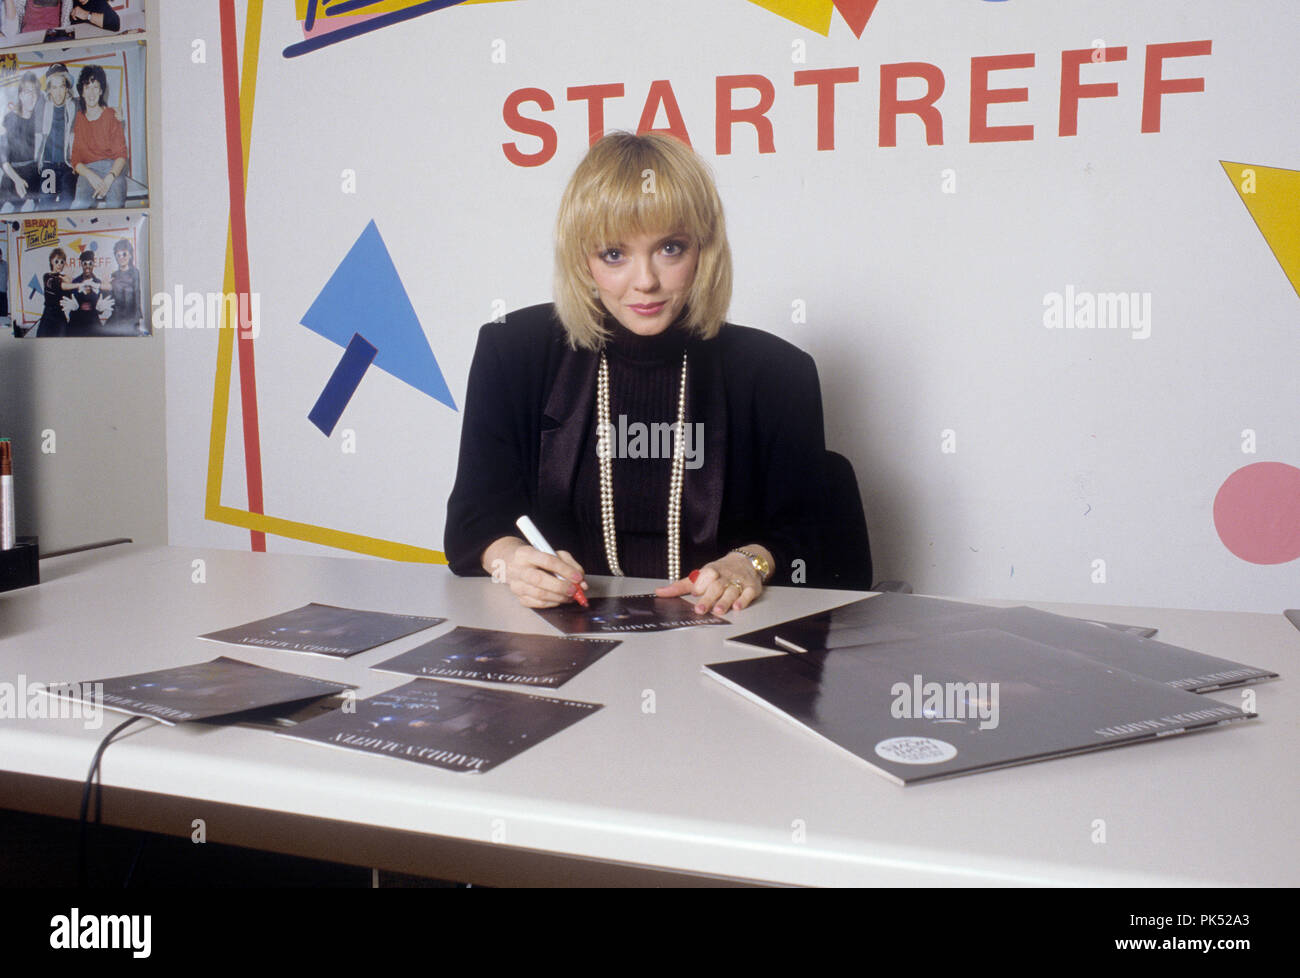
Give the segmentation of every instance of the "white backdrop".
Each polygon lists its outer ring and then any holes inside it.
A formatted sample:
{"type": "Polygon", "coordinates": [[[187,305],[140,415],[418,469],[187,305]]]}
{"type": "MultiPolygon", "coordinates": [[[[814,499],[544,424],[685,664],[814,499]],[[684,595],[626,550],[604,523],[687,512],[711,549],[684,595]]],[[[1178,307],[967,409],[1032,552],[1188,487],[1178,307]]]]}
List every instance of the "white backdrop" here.
{"type": "MultiPolygon", "coordinates": [[[[1300,361],[1300,300],[1220,161],[1300,170],[1300,134],[1292,76],[1300,51],[1294,0],[1257,0],[1245,10],[1209,0],[1091,0],[1049,5],[977,0],[881,0],[859,39],[836,12],[827,37],[748,0],[622,4],[517,0],[452,7],[287,59],[282,52],[305,36],[285,4],[266,5],[257,67],[247,195],[249,280],[261,303],[255,354],[265,512],[310,528],[266,538],[269,550],[322,553],[314,526],[439,551],[459,434],[460,413],[372,366],[328,439],[305,418],[343,352],[300,320],[370,221],[375,221],[458,408],[478,326],[499,312],[550,298],[550,233],[560,190],[587,145],[588,101],[567,98],[569,87],[622,83],[625,95],[605,102],[606,128],[636,129],[652,82],[668,80],[693,144],[716,170],[738,274],[730,319],[776,333],[812,353],[821,371],[829,445],[854,461],[865,500],[878,576],[907,578],[920,593],[1274,611],[1300,604],[1300,560],[1261,565],[1234,555],[1217,534],[1211,506],[1232,472],[1261,460],[1300,466],[1296,366],[1300,361]],[[880,145],[881,66],[923,61],[943,71],[943,145],[929,145],[917,116],[899,117],[897,146],[880,145]],[[717,152],[717,78],[759,74],[771,81],[773,153],[760,152],[753,126],[735,124],[730,154],[717,152]],[[1044,303],[1065,293],[1136,293],[1151,311],[1144,329],[1047,329],[1044,303]],[[1027,99],[988,107],[989,125],[1033,125],[1032,140],[971,142],[971,58],[1031,54],[1034,66],[990,73],[989,89],[1027,88],[1027,99]],[[1084,84],[1117,83],[1117,95],[1080,101],[1077,136],[1058,136],[1062,51],[1123,46],[1127,59],[1081,66],[1084,84]],[[1163,78],[1204,78],[1204,91],[1164,94],[1159,132],[1141,132],[1149,45],[1207,41],[1211,54],[1165,60],[1163,78]],[[554,129],[555,155],[539,166],[515,166],[501,144],[537,154],[543,141],[511,130],[502,113],[512,91],[543,89],[555,109],[525,101],[518,111],[554,129]],[[834,149],[818,150],[817,89],[794,84],[795,71],[858,67],[859,82],[836,86],[834,149]]],[[[218,5],[166,5],[161,12],[165,254],[163,291],[222,291],[229,206],[218,5]]],[[[170,538],[176,544],[249,547],[249,531],[204,516],[218,331],[176,329],[166,335],[170,538]]],[[[247,508],[236,369],[223,462],[222,505],[247,508]]],[[[1300,510],[1284,496],[1268,518],[1286,535],[1300,510]]],[[[925,86],[909,81],[898,97],[919,98],[925,86]]]]}

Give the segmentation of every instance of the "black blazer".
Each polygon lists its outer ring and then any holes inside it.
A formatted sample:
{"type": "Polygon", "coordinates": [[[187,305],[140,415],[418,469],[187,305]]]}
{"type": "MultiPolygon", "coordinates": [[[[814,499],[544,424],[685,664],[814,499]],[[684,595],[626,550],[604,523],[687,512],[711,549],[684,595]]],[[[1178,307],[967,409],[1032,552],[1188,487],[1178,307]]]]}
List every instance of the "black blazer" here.
{"type": "MultiPolygon", "coordinates": [[[[776,559],[774,582],[816,584],[822,569],[822,473],[825,455],[822,408],[816,366],[809,355],[772,334],[726,323],[713,340],[688,339],[688,423],[704,422],[703,464],[685,472],[682,502],[682,568],[695,568],[749,542],[765,545],[776,559]]],[[[519,515],[529,514],[557,550],[568,550],[591,574],[605,571],[604,553],[584,553],[571,499],[581,451],[593,427],[598,353],[571,349],[552,304],[524,308],[481,328],[470,372],[463,419],[457,476],[448,504],[444,546],[451,569],[460,575],[485,574],[480,563],[483,550],[499,537],[520,535],[514,523],[519,515]]]]}

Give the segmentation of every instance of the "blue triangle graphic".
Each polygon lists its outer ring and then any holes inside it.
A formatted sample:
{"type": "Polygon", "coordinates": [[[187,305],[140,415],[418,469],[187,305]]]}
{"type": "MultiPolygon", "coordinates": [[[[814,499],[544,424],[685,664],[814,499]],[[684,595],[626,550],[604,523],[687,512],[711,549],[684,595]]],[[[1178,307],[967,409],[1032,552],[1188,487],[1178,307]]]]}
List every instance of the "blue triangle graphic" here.
{"type": "Polygon", "coordinates": [[[456,405],[377,227],[373,219],[363,231],[302,318],[301,323],[312,331],[346,349],[354,334],[361,333],[379,350],[372,364],[456,411],[456,405]]]}

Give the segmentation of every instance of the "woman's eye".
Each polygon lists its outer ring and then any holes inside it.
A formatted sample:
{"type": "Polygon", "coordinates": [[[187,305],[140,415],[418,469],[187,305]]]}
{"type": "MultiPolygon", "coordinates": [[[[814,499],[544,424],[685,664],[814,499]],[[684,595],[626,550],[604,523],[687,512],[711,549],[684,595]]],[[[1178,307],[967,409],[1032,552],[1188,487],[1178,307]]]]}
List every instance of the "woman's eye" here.
{"type": "Polygon", "coordinates": [[[622,259],[623,255],[621,251],[617,249],[607,249],[600,254],[601,259],[607,263],[615,263],[622,259]]]}
{"type": "Polygon", "coordinates": [[[686,246],[684,242],[673,241],[665,244],[662,249],[665,254],[671,256],[677,256],[682,254],[686,251],[686,246]]]}

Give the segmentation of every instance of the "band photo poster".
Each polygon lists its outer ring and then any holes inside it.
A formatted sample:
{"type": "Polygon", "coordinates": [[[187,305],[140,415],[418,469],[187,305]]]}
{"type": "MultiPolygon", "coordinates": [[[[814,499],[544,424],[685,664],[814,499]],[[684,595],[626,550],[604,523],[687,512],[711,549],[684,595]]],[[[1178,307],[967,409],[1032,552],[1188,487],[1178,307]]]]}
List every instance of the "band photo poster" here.
{"type": "Polygon", "coordinates": [[[104,215],[73,214],[3,221],[3,251],[8,258],[8,299],[15,338],[147,336],[151,333],[147,215],[126,214],[104,215]]]}
{"type": "Polygon", "coordinates": [[[146,50],[142,41],[116,45],[45,49],[0,54],[0,213],[148,207],[148,164],[146,148],[145,75],[146,50]]]}

